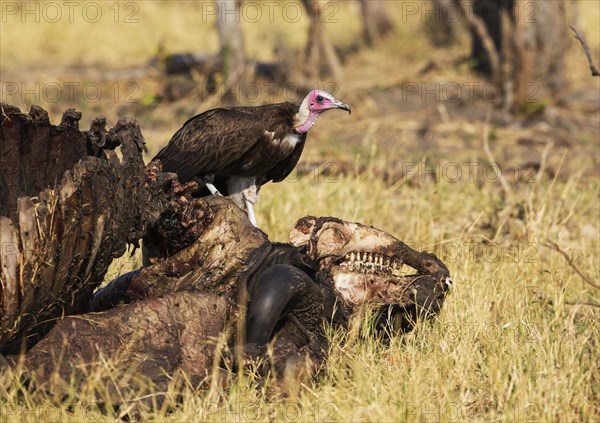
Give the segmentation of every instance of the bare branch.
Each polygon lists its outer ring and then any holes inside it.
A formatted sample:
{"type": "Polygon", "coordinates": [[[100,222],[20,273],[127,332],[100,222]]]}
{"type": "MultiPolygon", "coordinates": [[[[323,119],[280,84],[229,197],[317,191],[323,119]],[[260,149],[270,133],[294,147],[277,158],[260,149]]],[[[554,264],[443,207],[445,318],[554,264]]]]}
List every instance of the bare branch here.
{"type": "MultiPolygon", "coordinates": [[[[564,304],[570,306],[588,306],[598,308],[600,308],[600,303],[595,302],[591,301],[581,301],[564,301],[564,304]]],[[[544,293],[540,292],[535,293],[539,300],[551,306],[555,306],[554,301],[550,298],[547,297],[544,293]]]]}
{"type": "Polygon", "coordinates": [[[600,285],[592,281],[592,278],[584,274],[574,263],[572,259],[565,251],[561,249],[559,245],[553,241],[547,240],[547,242],[542,245],[559,253],[566,259],[568,263],[575,272],[582,278],[584,282],[597,289],[600,289],[600,285]]]}
{"type": "Polygon", "coordinates": [[[571,24],[568,25],[573,32],[575,37],[581,44],[583,48],[588,59],[591,72],[593,76],[600,76],[600,71],[595,67],[591,53],[587,42],[582,34],[571,24]]]}
{"type": "Polygon", "coordinates": [[[589,306],[593,307],[600,308],[600,303],[593,302],[589,301],[580,301],[578,302],[565,302],[566,305],[577,306],[575,305],[589,306]]]}

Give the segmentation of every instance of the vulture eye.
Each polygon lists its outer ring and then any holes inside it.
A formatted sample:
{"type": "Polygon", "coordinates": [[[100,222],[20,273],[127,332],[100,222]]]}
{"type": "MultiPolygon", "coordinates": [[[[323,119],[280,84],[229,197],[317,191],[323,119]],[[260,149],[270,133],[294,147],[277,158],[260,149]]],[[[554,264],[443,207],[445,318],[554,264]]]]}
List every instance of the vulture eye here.
{"type": "Polygon", "coordinates": [[[322,103],[324,99],[324,97],[320,95],[319,94],[316,98],[317,102],[322,103]]]}

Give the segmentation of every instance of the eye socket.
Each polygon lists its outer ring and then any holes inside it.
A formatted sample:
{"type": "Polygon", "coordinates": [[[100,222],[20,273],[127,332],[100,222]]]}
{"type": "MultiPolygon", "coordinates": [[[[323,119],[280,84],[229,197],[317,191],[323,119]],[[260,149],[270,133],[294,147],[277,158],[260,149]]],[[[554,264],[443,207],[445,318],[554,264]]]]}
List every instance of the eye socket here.
{"type": "Polygon", "coordinates": [[[340,228],[333,226],[324,227],[319,234],[318,242],[322,250],[328,248],[334,250],[338,249],[342,247],[348,242],[348,238],[344,232],[340,228]]]}
{"type": "Polygon", "coordinates": [[[322,103],[324,99],[324,97],[320,95],[319,94],[316,98],[317,102],[322,103]]]}

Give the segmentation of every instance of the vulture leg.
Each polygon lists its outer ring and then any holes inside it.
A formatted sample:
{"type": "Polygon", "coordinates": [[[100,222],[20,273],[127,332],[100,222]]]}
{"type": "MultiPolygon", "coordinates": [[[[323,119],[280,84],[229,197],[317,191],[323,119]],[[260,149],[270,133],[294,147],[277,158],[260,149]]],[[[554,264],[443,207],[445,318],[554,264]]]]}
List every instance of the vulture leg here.
{"type": "Polygon", "coordinates": [[[211,192],[212,195],[218,196],[222,196],[222,195],[215,186],[211,183],[206,183],[205,185],[207,189],[211,192]]]}
{"type": "Polygon", "coordinates": [[[257,228],[256,218],[254,212],[253,206],[258,200],[258,189],[255,178],[247,177],[232,177],[228,180],[227,185],[228,193],[230,197],[241,209],[245,210],[252,224],[257,228]]]}
{"type": "Polygon", "coordinates": [[[241,193],[245,203],[246,209],[250,222],[256,227],[258,227],[257,224],[253,206],[258,200],[258,188],[253,180],[251,180],[251,185],[245,189],[241,193]]]}
{"type": "Polygon", "coordinates": [[[247,214],[250,221],[255,227],[258,227],[255,214],[254,212],[253,205],[249,200],[245,199],[246,207],[247,214]]]}

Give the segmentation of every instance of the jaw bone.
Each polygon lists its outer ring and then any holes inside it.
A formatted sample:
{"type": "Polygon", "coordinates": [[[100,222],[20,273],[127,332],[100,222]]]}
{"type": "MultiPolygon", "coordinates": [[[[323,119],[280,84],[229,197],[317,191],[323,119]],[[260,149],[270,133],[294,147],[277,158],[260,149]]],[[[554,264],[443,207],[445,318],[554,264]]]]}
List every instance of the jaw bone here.
{"type": "Polygon", "coordinates": [[[363,252],[350,252],[345,255],[339,265],[343,269],[353,272],[359,272],[391,275],[397,273],[401,270],[403,263],[397,259],[391,258],[383,254],[363,252]]]}

